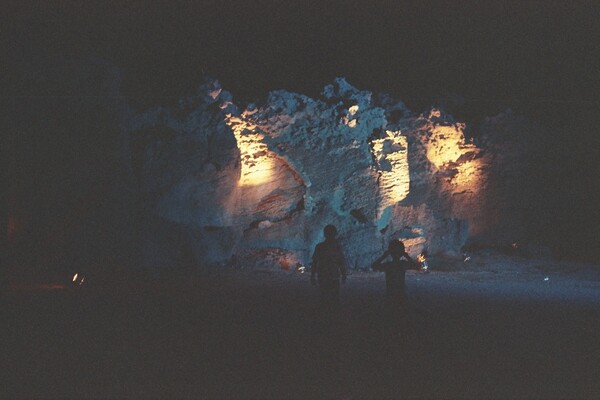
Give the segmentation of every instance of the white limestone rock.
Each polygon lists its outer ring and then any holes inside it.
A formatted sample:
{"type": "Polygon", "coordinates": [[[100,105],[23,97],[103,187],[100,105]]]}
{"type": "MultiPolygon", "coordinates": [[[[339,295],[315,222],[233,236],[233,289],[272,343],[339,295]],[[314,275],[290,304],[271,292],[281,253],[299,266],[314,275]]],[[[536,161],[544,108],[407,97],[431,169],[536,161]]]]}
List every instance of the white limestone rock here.
{"type": "MultiPolygon", "coordinates": [[[[499,219],[518,208],[509,196],[497,196],[498,192],[513,188],[505,177],[516,175],[523,152],[499,138],[503,130],[512,130],[515,117],[509,114],[488,121],[481,128],[477,143],[465,136],[466,124],[437,109],[418,115],[387,95],[358,90],[339,77],[333,84],[326,86],[321,100],[280,90],[271,92],[263,105],[252,104],[239,113],[230,95],[213,81],[203,85],[196,97],[182,100],[178,110],[155,109],[131,119],[127,127],[142,156],[136,157],[140,188],[149,209],[164,219],[188,227],[197,262],[223,262],[235,256],[236,264],[255,264],[262,253],[282,260],[273,263],[288,268],[293,261],[308,265],[315,244],[322,240],[322,228],[329,223],[337,226],[350,267],[365,268],[385,249],[390,239],[402,239],[413,257],[422,252],[459,252],[464,244],[474,238],[492,237],[499,224],[516,231],[519,222],[500,223],[499,219]]],[[[519,137],[512,133],[510,143],[516,143],[519,137]]]]}

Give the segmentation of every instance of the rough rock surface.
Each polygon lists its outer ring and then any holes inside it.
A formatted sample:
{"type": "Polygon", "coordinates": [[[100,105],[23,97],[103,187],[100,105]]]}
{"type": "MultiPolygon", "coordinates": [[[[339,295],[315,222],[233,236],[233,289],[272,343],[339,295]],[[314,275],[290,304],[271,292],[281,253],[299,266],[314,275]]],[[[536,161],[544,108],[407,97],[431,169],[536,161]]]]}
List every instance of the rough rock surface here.
{"type": "Polygon", "coordinates": [[[315,244],[321,240],[323,226],[336,224],[351,268],[367,268],[393,237],[403,239],[414,257],[422,251],[459,253],[466,243],[519,240],[523,207],[512,194],[520,187],[516,184],[527,149],[519,139],[519,130],[534,129],[509,111],[483,123],[475,135],[466,138],[467,125],[436,108],[417,116],[401,102],[384,95],[358,90],[340,78],[324,89],[320,100],[284,91],[273,91],[263,105],[251,104],[241,113],[233,103],[231,94],[222,90],[217,81],[201,85],[196,96],[182,100],[177,109],[155,108],[138,115],[130,114],[123,126],[130,138],[130,162],[147,215],[181,227],[193,264],[235,262],[246,264],[268,256],[277,258],[282,269],[308,263],[315,244]]]}

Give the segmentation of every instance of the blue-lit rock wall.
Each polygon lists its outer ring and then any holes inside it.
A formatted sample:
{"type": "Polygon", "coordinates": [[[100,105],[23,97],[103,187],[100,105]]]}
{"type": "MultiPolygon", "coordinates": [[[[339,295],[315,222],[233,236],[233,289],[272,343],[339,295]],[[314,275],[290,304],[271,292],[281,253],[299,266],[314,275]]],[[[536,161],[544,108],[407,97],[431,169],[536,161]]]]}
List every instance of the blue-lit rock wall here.
{"type": "MultiPolygon", "coordinates": [[[[413,256],[423,251],[459,254],[465,244],[479,242],[487,244],[520,240],[524,234],[521,218],[523,209],[515,195],[527,148],[520,132],[535,128],[509,111],[485,122],[467,136],[468,126],[436,108],[419,115],[389,96],[356,89],[341,78],[324,88],[320,99],[280,90],[270,93],[264,104],[251,104],[242,110],[235,104],[234,97],[213,80],[201,85],[196,95],[181,100],[177,107],[152,109],[138,113],[129,112],[121,125],[129,140],[128,160],[145,218],[179,226],[188,257],[188,262],[194,265],[234,263],[252,265],[269,260],[283,268],[308,262],[314,245],[322,239],[322,228],[328,224],[336,224],[351,268],[366,268],[393,237],[403,239],[413,256]]],[[[148,234],[141,248],[173,247],[167,241],[148,234]]],[[[169,262],[167,257],[147,257],[149,263],[164,264],[169,262]]]]}

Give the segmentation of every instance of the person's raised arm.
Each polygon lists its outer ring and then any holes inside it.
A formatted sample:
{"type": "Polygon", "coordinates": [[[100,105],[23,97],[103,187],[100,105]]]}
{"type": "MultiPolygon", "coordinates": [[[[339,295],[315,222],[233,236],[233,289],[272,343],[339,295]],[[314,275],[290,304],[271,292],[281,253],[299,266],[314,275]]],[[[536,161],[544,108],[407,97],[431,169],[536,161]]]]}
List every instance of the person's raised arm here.
{"type": "Polygon", "coordinates": [[[419,263],[417,262],[409,256],[409,254],[405,252],[403,255],[404,258],[409,262],[410,268],[411,269],[418,269],[419,267],[419,263]]]}
{"type": "Polygon", "coordinates": [[[378,258],[373,262],[372,267],[373,270],[380,271],[381,269],[381,264],[383,260],[389,256],[389,252],[386,250],[383,254],[383,255],[378,258]]]}

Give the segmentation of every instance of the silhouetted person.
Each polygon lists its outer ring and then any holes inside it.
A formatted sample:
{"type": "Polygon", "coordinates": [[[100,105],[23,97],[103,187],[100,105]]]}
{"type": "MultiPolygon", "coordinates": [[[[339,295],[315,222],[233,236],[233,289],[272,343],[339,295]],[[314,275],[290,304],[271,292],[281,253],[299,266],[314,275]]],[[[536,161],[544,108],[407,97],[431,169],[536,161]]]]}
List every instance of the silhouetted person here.
{"type": "Polygon", "coordinates": [[[404,243],[399,240],[391,240],[387,251],[372,264],[372,268],[377,271],[385,272],[386,280],[386,298],[388,305],[403,306],[405,301],[405,272],[409,269],[418,269],[418,264],[406,253],[404,243]],[[391,257],[391,261],[383,262],[387,257],[391,257]]]}
{"type": "Polygon", "coordinates": [[[334,305],[339,304],[340,280],[340,276],[343,284],[346,280],[346,262],[341,245],[336,238],[337,234],[337,230],[335,226],[331,225],[327,225],[324,229],[325,240],[317,245],[312,258],[311,282],[314,286],[318,283],[320,291],[320,299],[322,305],[334,305]]]}

